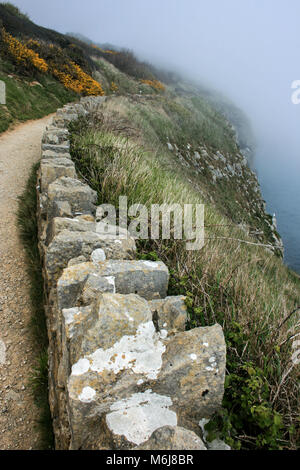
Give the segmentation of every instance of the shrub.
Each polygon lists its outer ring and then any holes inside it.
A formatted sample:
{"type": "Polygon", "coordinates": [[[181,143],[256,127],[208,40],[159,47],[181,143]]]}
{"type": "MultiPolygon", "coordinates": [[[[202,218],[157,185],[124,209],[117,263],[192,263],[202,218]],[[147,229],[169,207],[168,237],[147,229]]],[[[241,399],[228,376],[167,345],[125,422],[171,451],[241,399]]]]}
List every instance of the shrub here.
{"type": "Polygon", "coordinates": [[[32,39],[28,40],[25,45],[8,33],[3,27],[1,31],[2,37],[2,41],[6,48],[6,52],[24,71],[33,72],[36,70],[43,73],[49,72],[63,84],[66,88],[79,94],[88,95],[104,95],[104,92],[100,84],[87,73],[77,64],[71,60],[65,52],[58,46],[43,44],[36,40],[32,39]],[[39,54],[43,55],[42,59],[39,54]]]}
{"type": "Polygon", "coordinates": [[[145,84],[150,86],[158,91],[165,91],[165,87],[162,83],[157,80],[141,80],[141,83],[145,84]]]}
{"type": "Polygon", "coordinates": [[[34,68],[43,73],[47,72],[49,68],[46,62],[35,52],[24,45],[19,41],[11,35],[2,27],[1,33],[3,42],[6,48],[6,51],[15,62],[26,70],[32,71],[34,68]]]}

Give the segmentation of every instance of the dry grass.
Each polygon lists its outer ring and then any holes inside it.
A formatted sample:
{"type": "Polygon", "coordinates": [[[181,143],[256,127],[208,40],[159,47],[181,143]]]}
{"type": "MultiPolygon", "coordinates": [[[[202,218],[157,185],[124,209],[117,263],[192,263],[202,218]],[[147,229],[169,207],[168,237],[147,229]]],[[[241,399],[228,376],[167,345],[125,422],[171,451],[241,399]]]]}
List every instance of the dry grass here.
{"type": "MultiPolygon", "coordinates": [[[[222,434],[232,445],[234,440],[242,448],[295,448],[298,413],[298,397],[297,374],[292,361],[292,337],[299,327],[299,311],[295,310],[300,304],[300,278],[286,268],[281,261],[265,248],[256,245],[255,241],[207,202],[205,207],[206,245],[200,252],[187,252],[183,241],[139,241],[140,255],[159,258],[167,264],[171,273],[170,294],[183,294],[187,296],[189,315],[189,327],[219,323],[223,326],[226,338],[228,355],[227,367],[228,377],[241,380],[247,391],[248,408],[238,430],[227,430],[222,434]],[[245,369],[252,377],[244,377],[245,369]],[[246,420],[254,420],[250,426],[246,420]]],[[[147,205],[167,203],[194,204],[205,202],[192,184],[185,179],[182,173],[166,168],[160,155],[142,147],[140,138],[121,136],[114,125],[100,120],[98,124],[78,123],[73,126],[72,155],[80,174],[98,193],[100,203],[118,204],[119,196],[127,195],[129,205],[138,203],[147,205]]],[[[236,427],[237,417],[242,415],[239,402],[232,410],[232,403],[240,393],[236,386],[227,387],[224,404],[236,427]]],[[[125,123],[122,134],[126,134],[125,123]]]]}

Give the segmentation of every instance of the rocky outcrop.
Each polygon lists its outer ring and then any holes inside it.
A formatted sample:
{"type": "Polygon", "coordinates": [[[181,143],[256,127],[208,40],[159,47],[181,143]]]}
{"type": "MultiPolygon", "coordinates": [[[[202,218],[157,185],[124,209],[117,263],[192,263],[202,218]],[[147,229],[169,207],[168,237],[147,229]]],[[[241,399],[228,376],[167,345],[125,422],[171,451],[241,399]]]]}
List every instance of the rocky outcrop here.
{"type": "Polygon", "coordinates": [[[119,236],[113,226],[104,234],[96,216],[97,193],[77,178],[75,166],[70,158],[67,125],[73,120],[99,106],[104,98],[84,98],[79,104],[69,105],[59,111],[46,131],[42,142],[42,156],[37,185],[38,203],[39,246],[43,264],[46,312],[49,341],[49,398],[57,449],[207,449],[201,440],[200,420],[209,419],[220,406],[223,398],[226,351],[222,328],[218,325],[186,331],[187,313],[184,296],[167,297],[169,272],[164,262],[137,261],[135,241],[125,229],[119,236]]]}
{"type": "Polygon", "coordinates": [[[272,218],[266,211],[266,204],[262,196],[257,176],[249,166],[249,162],[243,152],[237,147],[230,152],[222,152],[213,150],[203,144],[194,148],[190,143],[180,148],[175,143],[167,142],[167,147],[185,170],[197,175],[203,184],[196,187],[205,198],[217,206],[221,205],[225,213],[233,222],[241,227],[246,233],[252,237],[254,242],[266,245],[266,249],[282,257],[284,252],[283,243],[272,218]]]}

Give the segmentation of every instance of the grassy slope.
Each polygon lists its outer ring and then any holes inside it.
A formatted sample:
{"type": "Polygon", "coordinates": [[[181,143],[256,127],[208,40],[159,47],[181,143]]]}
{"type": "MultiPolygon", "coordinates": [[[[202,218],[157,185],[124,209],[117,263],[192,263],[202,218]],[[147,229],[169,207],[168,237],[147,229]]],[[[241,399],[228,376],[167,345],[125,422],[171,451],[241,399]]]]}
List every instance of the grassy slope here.
{"type": "Polygon", "coordinates": [[[296,320],[295,315],[283,322],[299,302],[300,279],[287,269],[279,258],[259,246],[240,243],[237,239],[256,242],[235,224],[234,215],[244,220],[250,217],[250,222],[257,227],[261,223],[255,214],[249,215],[248,199],[258,197],[254,194],[241,196],[243,183],[250,191],[253,175],[249,170],[248,181],[235,180],[229,189],[209,181],[208,174],[196,175],[193,168],[184,168],[167,148],[166,142],[170,141],[182,147],[204,145],[210,155],[218,149],[233,156],[238,150],[228,123],[205,102],[186,95],[178,97],[170,88],[165,95],[123,96],[111,98],[106,102],[102,117],[91,122],[82,122],[74,126],[72,150],[77,169],[98,193],[99,203],[106,202],[118,205],[118,196],[126,194],[130,203],[152,204],[165,202],[194,203],[206,202],[206,244],[202,252],[187,252],[181,241],[139,241],[140,256],[163,260],[171,270],[170,294],[183,294],[187,296],[191,327],[219,322],[224,328],[228,349],[226,390],[223,411],[210,423],[210,436],[220,435],[237,448],[295,448],[297,416],[297,385],[293,368],[281,385],[282,378],[291,366],[291,342],[286,340],[293,333],[296,320]],[[229,205],[240,196],[242,201],[231,212],[229,205]]]}
{"type": "Polygon", "coordinates": [[[6,85],[6,106],[0,105],[0,132],[4,131],[12,124],[32,119],[37,119],[54,112],[60,106],[76,99],[76,95],[66,89],[58,82],[50,76],[30,77],[23,78],[11,71],[14,70],[11,64],[0,59],[0,80],[4,81],[6,85]]]}
{"type": "Polygon", "coordinates": [[[60,106],[74,100],[74,95],[70,93],[61,85],[55,80],[48,77],[43,77],[39,82],[32,85],[16,77],[9,77],[0,71],[0,80],[3,80],[6,84],[7,101],[5,106],[0,106],[0,132],[7,130],[10,125],[17,122],[21,122],[32,119],[38,119],[56,111],[60,106]]]}

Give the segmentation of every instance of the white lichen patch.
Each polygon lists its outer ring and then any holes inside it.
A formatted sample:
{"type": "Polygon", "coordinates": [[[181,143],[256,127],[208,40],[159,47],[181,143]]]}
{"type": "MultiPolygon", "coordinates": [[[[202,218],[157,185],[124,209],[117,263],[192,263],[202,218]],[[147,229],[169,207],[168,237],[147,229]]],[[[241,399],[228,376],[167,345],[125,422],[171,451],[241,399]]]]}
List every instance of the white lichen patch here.
{"type": "Polygon", "coordinates": [[[216,358],[214,357],[210,357],[209,360],[210,363],[215,363],[216,362],[216,358]]]}
{"type": "Polygon", "coordinates": [[[144,374],[149,379],[156,379],[162,365],[162,356],[166,349],[160,338],[160,334],[156,332],[152,321],[139,325],[135,335],[129,336],[125,335],[112,347],[106,350],[101,348],[97,350],[92,354],[81,359],[72,367],[72,375],[82,375],[90,370],[100,373],[105,370],[114,372],[116,374],[125,369],[130,369],[137,374],[144,374]]]}
{"type": "Polygon", "coordinates": [[[163,328],[160,332],[160,338],[162,339],[166,339],[168,335],[168,331],[164,329],[163,328]]]}
{"type": "Polygon", "coordinates": [[[109,428],[115,435],[124,435],[128,441],[138,445],[148,440],[152,433],[157,429],[164,426],[177,426],[177,416],[175,412],[168,409],[172,405],[172,401],[170,397],[156,394],[151,389],[141,393],[136,393],[127,399],[121,400],[113,404],[110,409],[112,411],[106,417],[106,421],[109,428]]]}
{"type": "Polygon", "coordinates": [[[157,268],[159,265],[158,263],[150,261],[144,261],[144,264],[149,267],[153,268],[157,268]]]}
{"type": "Polygon", "coordinates": [[[113,286],[114,290],[113,289],[113,293],[116,293],[115,278],[114,276],[109,276],[105,277],[105,278],[109,284],[113,286]]]}
{"type": "Polygon", "coordinates": [[[88,359],[84,358],[81,358],[77,363],[72,366],[72,375],[77,376],[83,375],[84,374],[89,371],[90,365],[90,363],[88,359]]]}
{"type": "Polygon", "coordinates": [[[69,325],[74,322],[75,316],[78,314],[79,310],[76,306],[75,308],[67,309],[63,309],[63,311],[62,312],[65,319],[66,326],[67,325],[69,325]]]}
{"type": "Polygon", "coordinates": [[[190,358],[194,361],[198,360],[197,359],[197,355],[195,354],[190,354],[190,358]]]}
{"type": "Polygon", "coordinates": [[[6,348],[5,344],[1,339],[0,342],[0,366],[5,364],[6,362],[6,348]]]}
{"type": "Polygon", "coordinates": [[[94,401],[96,395],[96,391],[92,388],[88,386],[89,387],[84,387],[81,393],[78,397],[81,402],[85,403],[89,403],[93,401],[94,401]]]}
{"type": "Polygon", "coordinates": [[[207,366],[205,369],[208,371],[212,371],[215,369],[213,367],[207,366]]]}
{"type": "Polygon", "coordinates": [[[209,347],[209,343],[205,343],[207,342],[203,343],[204,348],[205,347],[209,347]]]}

